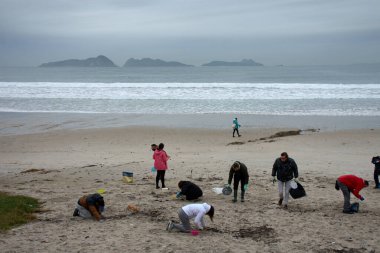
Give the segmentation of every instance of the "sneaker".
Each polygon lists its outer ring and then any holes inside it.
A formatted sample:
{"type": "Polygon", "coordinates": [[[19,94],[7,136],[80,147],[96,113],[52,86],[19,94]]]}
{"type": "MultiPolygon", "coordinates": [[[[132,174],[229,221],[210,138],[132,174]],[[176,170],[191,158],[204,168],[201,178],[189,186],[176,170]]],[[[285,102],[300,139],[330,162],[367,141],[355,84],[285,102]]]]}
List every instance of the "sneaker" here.
{"type": "Polygon", "coordinates": [[[233,199],[232,202],[235,203],[237,202],[237,199],[233,199]]]}
{"type": "Polygon", "coordinates": [[[241,202],[245,202],[245,200],[243,199],[241,199],[241,202]]]}
{"type": "Polygon", "coordinates": [[[158,186],[156,186],[156,189],[160,189],[160,187],[158,186]]]}
{"type": "Polygon", "coordinates": [[[79,216],[79,210],[76,208],[74,211],[73,215],[74,217],[79,216]]]}
{"type": "Polygon", "coordinates": [[[171,231],[173,227],[173,222],[171,221],[169,221],[166,228],[167,231],[171,231]]]}
{"type": "Polygon", "coordinates": [[[288,205],[286,203],[284,206],[284,209],[288,209],[288,205]]]}
{"type": "Polygon", "coordinates": [[[346,211],[347,210],[343,210],[343,213],[348,214],[354,214],[354,212],[350,210],[346,211]]]}
{"type": "Polygon", "coordinates": [[[279,205],[281,206],[282,205],[283,199],[279,199],[278,204],[279,205]]]}

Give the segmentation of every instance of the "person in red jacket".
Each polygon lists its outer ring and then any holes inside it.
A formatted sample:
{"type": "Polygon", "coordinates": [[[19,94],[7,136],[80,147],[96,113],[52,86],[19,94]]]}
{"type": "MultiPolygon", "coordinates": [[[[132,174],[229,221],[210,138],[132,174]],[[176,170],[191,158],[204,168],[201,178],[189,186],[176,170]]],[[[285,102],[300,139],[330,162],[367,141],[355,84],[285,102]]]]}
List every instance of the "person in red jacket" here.
{"type": "Polygon", "coordinates": [[[343,213],[351,214],[355,213],[351,210],[350,197],[350,193],[353,193],[356,197],[362,201],[364,201],[364,197],[358,193],[363,189],[363,188],[368,187],[369,183],[368,181],[354,175],[342,175],[337,179],[336,184],[336,189],[342,191],[344,196],[344,200],[343,213]]]}

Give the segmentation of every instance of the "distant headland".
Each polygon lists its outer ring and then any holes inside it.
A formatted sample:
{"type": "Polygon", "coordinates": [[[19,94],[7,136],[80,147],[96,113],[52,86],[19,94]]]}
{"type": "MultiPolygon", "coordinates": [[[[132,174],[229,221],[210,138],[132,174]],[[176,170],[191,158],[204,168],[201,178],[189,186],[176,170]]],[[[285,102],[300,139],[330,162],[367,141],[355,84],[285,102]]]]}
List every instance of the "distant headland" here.
{"type": "MultiPolygon", "coordinates": [[[[59,61],[44,63],[38,67],[118,67],[110,59],[103,55],[98,55],[100,56],[84,59],[71,59],[59,61]]],[[[192,67],[194,66],[175,61],[165,61],[160,59],[144,58],[141,59],[129,58],[122,67],[132,67],[192,67]]],[[[264,66],[263,64],[256,62],[251,59],[244,59],[239,62],[217,61],[212,61],[208,63],[202,64],[201,66],[211,67],[218,66],[264,66]]]]}
{"type": "Polygon", "coordinates": [[[102,55],[100,55],[95,58],[89,58],[82,60],[76,59],[72,59],[60,61],[45,63],[42,64],[38,67],[117,67],[110,59],[102,55]]]}
{"type": "Polygon", "coordinates": [[[219,61],[212,61],[208,63],[201,65],[204,66],[263,66],[263,64],[256,62],[251,59],[244,59],[239,62],[235,62],[219,61]]]}

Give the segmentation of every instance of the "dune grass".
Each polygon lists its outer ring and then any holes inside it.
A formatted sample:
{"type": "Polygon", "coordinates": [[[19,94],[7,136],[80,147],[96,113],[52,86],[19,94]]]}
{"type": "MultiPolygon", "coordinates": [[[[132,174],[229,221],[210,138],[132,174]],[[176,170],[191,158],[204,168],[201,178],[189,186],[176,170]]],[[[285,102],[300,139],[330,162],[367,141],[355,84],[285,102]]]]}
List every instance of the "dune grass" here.
{"type": "Polygon", "coordinates": [[[0,231],[5,231],[9,229],[18,225],[24,224],[36,218],[34,212],[38,210],[40,206],[38,200],[30,197],[18,195],[10,195],[4,192],[0,192],[0,231]]]}

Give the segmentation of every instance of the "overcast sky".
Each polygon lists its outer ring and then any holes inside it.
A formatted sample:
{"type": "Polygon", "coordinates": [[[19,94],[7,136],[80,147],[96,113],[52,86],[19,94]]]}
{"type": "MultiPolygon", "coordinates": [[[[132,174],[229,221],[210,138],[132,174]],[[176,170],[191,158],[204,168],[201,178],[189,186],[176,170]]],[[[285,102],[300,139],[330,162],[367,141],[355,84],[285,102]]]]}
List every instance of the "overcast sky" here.
{"type": "Polygon", "coordinates": [[[214,60],[239,61],[244,58],[249,58],[266,65],[298,65],[367,63],[380,62],[380,0],[133,0],[0,0],[0,66],[36,66],[45,62],[76,58],[82,59],[99,55],[105,55],[118,65],[123,65],[128,58],[139,58],[148,57],[179,61],[184,63],[198,65],[214,60]]]}

